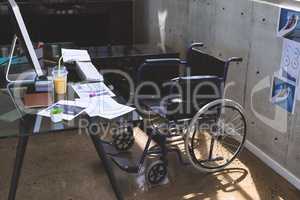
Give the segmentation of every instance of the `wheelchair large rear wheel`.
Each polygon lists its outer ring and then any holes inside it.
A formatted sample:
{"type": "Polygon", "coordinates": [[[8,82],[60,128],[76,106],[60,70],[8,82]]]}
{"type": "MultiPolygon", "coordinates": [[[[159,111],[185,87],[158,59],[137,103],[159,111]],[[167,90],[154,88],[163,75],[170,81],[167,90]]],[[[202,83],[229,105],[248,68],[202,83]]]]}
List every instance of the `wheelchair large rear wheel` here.
{"type": "Polygon", "coordinates": [[[246,121],[243,108],[239,104],[234,101],[225,99],[220,99],[212,102],[201,108],[191,121],[185,136],[185,146],[188,157],[192,165],[198,169],[205,172],[213,172],[221,170],[231,163],[240,153],[244,144],[246,136],[246,121]]]}

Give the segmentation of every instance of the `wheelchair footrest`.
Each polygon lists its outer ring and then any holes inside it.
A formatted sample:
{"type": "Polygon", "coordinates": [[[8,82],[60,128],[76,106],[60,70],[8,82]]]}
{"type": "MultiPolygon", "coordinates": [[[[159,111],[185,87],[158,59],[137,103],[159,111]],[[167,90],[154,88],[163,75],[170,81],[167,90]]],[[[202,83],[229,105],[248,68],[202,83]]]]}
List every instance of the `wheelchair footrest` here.
{"type": "Polygon", "coordinates": [[[127,158],[116,156],[112,156],[111,158],[112,160],[120,169],[129,173],[138,173],[139,169],[139,168],[136,163],[133,163],[127,158]]]}

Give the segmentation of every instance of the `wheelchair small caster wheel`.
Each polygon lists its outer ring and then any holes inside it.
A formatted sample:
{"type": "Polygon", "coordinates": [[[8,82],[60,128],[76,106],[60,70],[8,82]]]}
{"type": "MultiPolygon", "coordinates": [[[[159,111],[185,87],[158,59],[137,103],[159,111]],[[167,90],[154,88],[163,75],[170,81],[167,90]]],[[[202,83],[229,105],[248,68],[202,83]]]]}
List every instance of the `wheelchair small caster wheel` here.
{"type": "Polygon", "coordinates": [[[162,161],[161,160],[157,160],[157,161],[152,162],[148,167],[146,171],[146,178],[147,182],[151,185],[155,185],[159,184],[163,182],[167,176],[167,168],[166,164],[162,161]]]}
{"type": "Polygon", "coordinates": [[[120,151],[126,151],[130,149],[133,145],[135,140],[134,137],[133,130],[131,127],[127,127],[125,128],[121,128],[117,130],[114,132],[112,137],[113,139],[113,144],[116,149],[120,151]]]}

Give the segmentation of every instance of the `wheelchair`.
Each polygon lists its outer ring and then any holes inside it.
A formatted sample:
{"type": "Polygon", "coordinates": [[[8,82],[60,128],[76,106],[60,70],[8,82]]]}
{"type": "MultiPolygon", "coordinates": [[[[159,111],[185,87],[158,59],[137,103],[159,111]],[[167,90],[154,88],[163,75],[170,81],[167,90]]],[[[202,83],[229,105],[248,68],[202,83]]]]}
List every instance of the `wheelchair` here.
{"type": "MultiPolygon", "coordinates": [[[[190,165],[203,172],[215,172],[223,169],[231,163],[240,153],[243,147],[246,136],[246,119],[244,110],[241,105],[234,101],[224,98],[224,91],[228,69],[232,63],[238,63],[242,62],[242,58],[234,57],[224,61],[201,50],[203,43],[194,43],[188,48],[187,53],[186,60],[182,60],[178,58],[166,59],[151,59],[147,60],[140,67],[137,72],[138,82],[137,93],[139,96],[136,100],[135,105],[140,105],[137,109],[143,117],[144,123],[140,124],[140,128],[147,134],[148,138],[142,154],[137,163],[132,164],[118,153],[112,154],[112,161],[123,170],[132,173],[138,173],[141,169],[148,156],[155,159],[147,168],[145,174],[147,182],[151,185],[156,185],[162,183],[168,175],[168,154],[173,152],[177,155],[180,162],[184,165],[190,165]]],[[[114,143],[126,148],[118,148],[118,150],[128,151],[133,144],[133,132],[131,128],[125,135],[119,135],[118,139],[114,138],[114,143]]]]}

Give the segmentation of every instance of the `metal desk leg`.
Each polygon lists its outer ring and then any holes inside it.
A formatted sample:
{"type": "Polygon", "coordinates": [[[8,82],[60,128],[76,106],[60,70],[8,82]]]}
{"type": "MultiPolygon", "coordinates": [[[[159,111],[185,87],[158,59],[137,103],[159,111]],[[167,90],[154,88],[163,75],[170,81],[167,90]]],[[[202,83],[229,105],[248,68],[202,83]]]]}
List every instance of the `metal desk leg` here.
{"type": "Polygon", "coordinates": [[[9,194],[8,200],[15,200],[17,190],[19,179],[21,172],[22,167],[28,141],[29,136],[20,136],[19,139],[16,152],[16,156],[14,166],[13,172],[11,180],[11,184],[9,194]]]}
{"type": "Polygon", "coordinates": [[[98,137],[96,135],[90,134],[91,138],[93,142],[97,152],[104,166],[104,168],[107,174],[113,190],[115,194],[117,199],[119,200],[123,200],[123,197],[117,185],[115,176],[114,175],[112,169],[112,167],[108,158],[102,145],[102,143],[98,137]]]}

